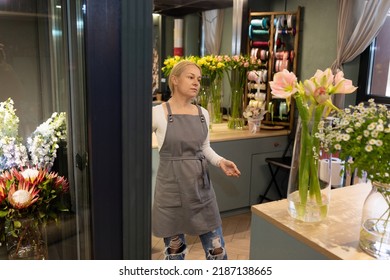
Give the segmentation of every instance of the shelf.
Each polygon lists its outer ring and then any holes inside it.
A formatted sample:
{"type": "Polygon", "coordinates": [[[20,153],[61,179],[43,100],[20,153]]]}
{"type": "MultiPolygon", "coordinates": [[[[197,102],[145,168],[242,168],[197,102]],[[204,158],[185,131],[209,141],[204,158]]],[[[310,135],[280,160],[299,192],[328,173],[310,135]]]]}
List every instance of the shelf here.
{"type": "Polygon", "coordinates": [[[261,60],[264,65],[261,69],[257,71],[259,79],[256,81],[248,81],[248,86],[246,87],[245,104],[248,104],[250,100],[257,98],[256,93],[264,93],[266,97],[264,101],[266,103],[265,108],[270,112],[266,114],[263,123],[269,125],[281,125],[291,129],[294,121],[294,104],[292,99],[290,108],[287,108],[287,104],[285,100],[272,98],[269,82],[273,80],[274,74],[285,69],[293,72],[297,75],[298,65],[300,24],[301,19],[300,14],[301,6],[296,11],[280,12],[261,12],[251,11],[249,17],[247,51],[251,56],[261,60]]]}

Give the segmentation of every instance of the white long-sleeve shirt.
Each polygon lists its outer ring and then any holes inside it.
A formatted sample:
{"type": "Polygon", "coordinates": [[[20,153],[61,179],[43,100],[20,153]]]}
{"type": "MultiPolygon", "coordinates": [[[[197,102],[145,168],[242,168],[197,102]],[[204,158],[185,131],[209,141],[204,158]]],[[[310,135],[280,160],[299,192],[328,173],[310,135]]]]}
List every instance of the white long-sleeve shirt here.
{"type": "MultiPolygon", "coordinates": [[[[153,107],[152,112],[152,127],[153,131],[156,135],[158,147],[158,150],[160,150],[164,142],[166,132],[167,128],[167,118],[164,111],[162,104],[153,107]]],[[[219,155],[211,148],[209,138],[209,132],[206,138],[201,147],[203,153],[206,158],[211,164],[215,166],[219,166],[219,163],[223,157],[219,155]]],[[[201,108],[206,121],[207,127],[209,127],[209,114],[207,110],[202,107],[201,108]]]]}

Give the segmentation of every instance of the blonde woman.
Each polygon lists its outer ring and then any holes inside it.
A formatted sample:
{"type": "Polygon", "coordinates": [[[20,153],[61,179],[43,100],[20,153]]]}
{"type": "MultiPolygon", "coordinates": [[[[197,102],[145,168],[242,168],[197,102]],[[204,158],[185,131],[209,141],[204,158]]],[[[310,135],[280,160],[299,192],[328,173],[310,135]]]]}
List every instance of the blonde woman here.
{"type": "Polygon", "coordinates": [[[174,66],[169,76],[169,85],[172,95],[168,102],[153,107],[153,130],[156,134],[159,148],[160,162],[156,178],[155,195],[152,216],[152,229],[155,236],[164,238],[165,246],[165,260],[184,260],[187,247],[185,238],[186,234],[199,236],[205,252],[206,259],[213,260],[228,259],[222,233],[221,220],[215,194],[209,177],[207,164],[210,163],[221,168],[226,175],[237,177],[241,175],[237,167],[232,161],[225,159],[219,155],[210,147],[209,136],[209,115],[206,109],[191,103],[200,91],[201,69],[197,64],[184,60],[174,66]]]}

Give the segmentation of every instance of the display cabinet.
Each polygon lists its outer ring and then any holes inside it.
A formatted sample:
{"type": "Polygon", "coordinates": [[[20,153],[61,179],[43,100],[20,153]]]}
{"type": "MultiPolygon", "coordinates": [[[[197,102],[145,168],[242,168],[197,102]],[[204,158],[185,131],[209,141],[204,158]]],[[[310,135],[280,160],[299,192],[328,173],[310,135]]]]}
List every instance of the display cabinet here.
{"type": "Polygon", "coordinates": [[[269,111],[261,123],[269,128],[291,128],[294,120],[294,106],[293,99],[289,107],[285,99],[272,98],[270,86],[268,81],[272,81],[274,74],[285,69],[297,73],[298,67],[299,42],[300,28],[300,6],[296,11],[284,12],[261,12],[251,11],[249,15],[249,20],[247,50],[249,55],[262,61],[260,69],[257,72],[257,79],[248,80],[245,99],[246,104],[253,100],[261,102],[265,102],[265,109],[269,111]]]}

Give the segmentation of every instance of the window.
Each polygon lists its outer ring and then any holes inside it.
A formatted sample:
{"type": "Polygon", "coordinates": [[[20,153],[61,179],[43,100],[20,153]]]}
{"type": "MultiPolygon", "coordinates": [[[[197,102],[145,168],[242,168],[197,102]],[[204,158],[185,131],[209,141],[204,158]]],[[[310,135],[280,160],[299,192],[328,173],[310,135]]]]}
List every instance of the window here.
{"type": "Polygon", "coordinates": [[[377,36],[368,48],[362,53],[360,62],[357,101],[358,102],[366,101],[371,98],[374,98],[376,102],[390,104],[390,31],[390,13],[389,13],[382,28],[377,36]]]}

